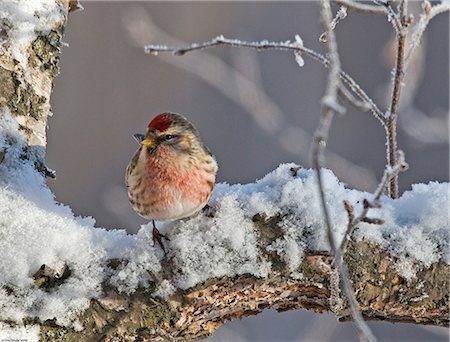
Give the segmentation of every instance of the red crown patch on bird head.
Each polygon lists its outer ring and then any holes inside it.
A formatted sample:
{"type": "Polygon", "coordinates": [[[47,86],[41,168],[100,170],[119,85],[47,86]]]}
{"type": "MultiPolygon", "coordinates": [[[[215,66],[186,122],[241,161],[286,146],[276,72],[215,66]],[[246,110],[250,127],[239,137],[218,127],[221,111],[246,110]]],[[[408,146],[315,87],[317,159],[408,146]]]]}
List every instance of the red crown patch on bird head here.
{"type": "Polygon", "coordinates": [[[161,132],[165,131],[172,123],[172,121],[169,115],[165,113],[161,114],[159,114],[151,120],[147,127],[147,129],[153,128],[161,132]]]}

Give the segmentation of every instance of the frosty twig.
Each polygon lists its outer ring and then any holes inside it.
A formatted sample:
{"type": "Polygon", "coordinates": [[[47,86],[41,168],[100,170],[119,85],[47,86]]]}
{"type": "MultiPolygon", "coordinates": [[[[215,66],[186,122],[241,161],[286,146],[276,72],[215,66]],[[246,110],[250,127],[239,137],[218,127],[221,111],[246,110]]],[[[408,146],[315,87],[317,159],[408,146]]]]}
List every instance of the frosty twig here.
{"type": "MultiPolygon", "coordinates": [[[[339,79],[340,63],[337,47],[336,37],[331,24],[333,20],[329,0],[321,0],[321,15],[327,39],[328,52],[329,58],[329,71],[326,90],[322,100],[322,112],[320,121],[315,133],[312,152],[312,160],[316,173],[322,209],[327,230],[327,236],[332,252],[337,253],[337,245],[333,235],[331,220],[325,196],[322,174],[323,153],[328,137],[329,130],[335,113],[342,112],[343,109],[338,102],[337,96],[339,87],[340,77],[339,79]]],[[[375,341],[376,339],[360,313],[359,306],[355,298],[353,289],[350,283],[348,272],[346,267],[343,263],[339,263],[337,269],[342,280],[343,290],[348,301],[352,317],[361,338],[367,341],[375,341]]]]}
{"type": "MultiPolygon", "coordinates": [[[[330,24],[330,29],[333,31],[339,22],[347,17],[347,7],[345,6],[341,6],[333,19],[330,24]]],[[[324,43],[327,42],[327,38],[326,31],[319,37],[319,41],[324,42],[324,43]]]]}
{"type": "Polygon", "coordinates": [[[412,35],[411,40],[406,53],[405,62],[407,68],[413,54],[416,49],[420,44],[421,39],[430,21],[436,16],[443,13],[450,11],[450,1],[442,2],[433,6],[431,4],[428,0],[425,0],[422,5],[423,11],[420,16],[419,20],[412,29],[412,35]]]}
{"type": "MultiPolygon", "coordinates": [[[[146,53],[153,54],[157,54],[162,52],[171,53],[175,55],[181,56],[187,53],[197,50],[201,50],[213,47],[222,46],[227,46],[249,48],[255,49],[259,51],[266,50],[299,51],[313,59],[323,64],[324,66],[329,67],[329,60],[321,54],[311,49],[301,46],[295,42],[285,41],[287,42],[272,42],[268,41],[252,42],[248,42],[235,39],[226,38],[222,36],[218,36],[209,41],[201,43],[195,43],[185,47],[171,47],[163,45],[148,45],[144,48],[146,53]]],[[[384,115],[383,113],[374,102],[348,74],[343,71],[340,71],[339,75],[342,80],[361,101],[367,103],[375,117],[384,125],[384,115]]]]}
{"type": "Polygon", "coordinates": [[[353,207],[348,200],[344,200],[344,207],[348,215],[348,224],[346,232],[342,241],[339,247],[336,251],[332,266],[342,263],[342,257],[346,251],[348,243],[354,230],[359,223],[364,222],[374,224],[383,224],[383,220],[368,217],[367,215],[370,208],[380,208],[381,206],[379,200],[385,189],[390,179],[401,172],[406,171],[408,167],[403,151],[399,150],[395,167],[386,166],[383,176],[375,192],[371,201],[364,199],[363,204],[363,209],[359,215],[355,218],[353,207]]]}
{"type": "MultiPolygon", "coordinates": [[[[400,25],[396,30],[397,47],[396,62],[394,72],[394,76],[389,115],[387,118],[387,156],[388,164],[392,167],[397,164],[397,120],[399,111],[401,88],[405,73],[405,50],[407,31],[407,25],[405,21],[407,10],[407,0],[402,0],[399,7],[399,13],[395,17],[400,22],[395,26],[400,25]]],[[[392,198],[398,198],[398,179],[397,175],[393,175],[390,180],[389,191],[389,196],[392,198]]]]}
{"type": "Polygon", "coordinates": [[[353,11],[358,12],[376,14],[385,14],[387,9],[383,6],[375,5],[370,5],[365,3],[361,3],[357,1],[353,0],[336,0],[336,3],[342,6],[344,6],[353,11]]]}
{"type": "Polygon", "coordinates": [[[401,31],[402,25],[399,16],[392,7],[390,1],[386,0],[373,0],[374,3],[381,6],[385,7],[389,22],[391,22],[393,26],[397,33],[401,31]]]}
{"type": "Polygon", "coordinates": [[[357,109],[362,111],[363,112],[370,110],[370,107],[368,103],[357,99],[353,95],[342,83],[338,90],[339,96],[349,104],[356,108],[357,109]]]}

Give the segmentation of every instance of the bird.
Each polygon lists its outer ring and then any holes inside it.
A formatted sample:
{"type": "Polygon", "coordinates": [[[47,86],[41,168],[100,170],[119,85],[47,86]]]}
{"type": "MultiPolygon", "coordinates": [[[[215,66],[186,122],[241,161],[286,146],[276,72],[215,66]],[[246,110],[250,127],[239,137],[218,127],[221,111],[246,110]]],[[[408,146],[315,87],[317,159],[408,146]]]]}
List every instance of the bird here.
{"type": "Polygon", "coordinates": [[[218,166],[215,158],[207,147],[203,143],[197,130],[183,115],[171,112],[165,112],[155,116],[149,123],[145,134],[134,134],[133,136],[140,146],[131,159],[126,169],[125,180],[129,201],[134,211],[142,217],[152,221],[153,228],[152,233],[154,243],[158,243],[165,255],[166,251],[162,239],[171,241],[156,228],[155,220],[160,221],[174,221],[192,216],[204,208],[211,196],[215,183],[218,166]]]}

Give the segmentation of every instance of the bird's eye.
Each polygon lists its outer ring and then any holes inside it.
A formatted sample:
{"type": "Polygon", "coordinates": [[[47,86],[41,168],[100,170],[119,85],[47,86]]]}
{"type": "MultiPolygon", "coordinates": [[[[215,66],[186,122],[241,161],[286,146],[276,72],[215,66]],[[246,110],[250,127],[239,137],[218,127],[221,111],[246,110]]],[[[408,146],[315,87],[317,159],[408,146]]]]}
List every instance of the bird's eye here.
{"type": "Polygon", "coordinates": [[[173,139],[176,137],[173,135],[167,134],[169,135],[165,135],[164,138],[164,140],[168,141],[173,139]]]}

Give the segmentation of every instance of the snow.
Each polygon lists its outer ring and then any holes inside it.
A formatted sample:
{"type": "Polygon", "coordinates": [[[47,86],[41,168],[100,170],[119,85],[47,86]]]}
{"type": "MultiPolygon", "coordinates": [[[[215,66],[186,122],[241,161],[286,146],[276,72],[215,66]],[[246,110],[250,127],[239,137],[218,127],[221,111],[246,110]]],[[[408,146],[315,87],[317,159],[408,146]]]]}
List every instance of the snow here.
{"type": "Polygon", "coordinates": [[[244,211],[243,204],[238,198],[240,194],[236,192],[223,195],[218,204],[218,209],[213,219],[200,214],[188,220],[181,220],[170,227],[169,236],[171,240],[172,253],[175,257],[175,265],[181,272],[176,281],[177,286],[183,288],[189,288],[212,277],[233,276],[247,273],[263,277],[267,275],[270,269],[269,265],[259,259],[260,254],[257,245],[257,237],[252,224],[251,217],[248,217],[244,211]]]}
{"type": "Polygon", "coordinates": [[[154,296],[162,298],[166,300],[173,294],[176,292],[176,288],[175,287],[171,282],[166,279],[164,279],[160,284],[153,294],[154,296]]]}
{"type": "MultiPolygon", "coordinates": [[[[296,61],[300,68],[304,66],[304,61],[300,50],[296,50],[294,51],[295,59],[296,61]]],[[[300,48],[304,48],[303,42],[302,38],[298,35],[295,35],[295,46],[300,48]]]]}
{"type": "Polygon", "coordinates": [[[114,258],[130,260],[124,274],[129,277],[127,287],[140,285],[142,279],[148,270],[158,272],[160,266],[153,249],[149,246],[144,253],[140,253],[143,243],[148,243],[140,233],[136,236],[127,235],[124,230],[108,230],[94,227],[95,221],[91,218],[75,217],[69,208],[55,202],[53,195],[46,185],[42,175],[36,172],[32,163],[18,158],[23,146],[23,139],[15,121],[6,109],[0,112],[0,151],[6,151],[3,161],[0,165],[0,248],[2,256],[0,262],[0,299],[1,315],[0,319],[18,321],[26,317],[36,317],[42,320],[56,318],[59,324],[70,325],[75,316],[89,306],[90,298],[98,298],[102,293],[102,283],[112,271],[106,268],[107,260],[114,258]],[[61,270],[66,264],[72,272],[69,278],[60,285],[50,291],[34,286],[33,276],[43,264],[55,270],[61,270]],[[133,271],[128,270],[133,267],[133,271]]]}
{"type": "Polygon", "coordinates": [[[54,28],[55,25],[62,20],[63,15],[55,1],[47,1],[43,0],[39,1],[10,0],[0,1],[0,22],[8,24],[8,42],[9,46],[3,46],[12,57],[19,62],[24,72],[28,69],[27,66],[28,54],[27,49],[32,41],[41,33],[44,34],[54,28]]]}
{"type": "MultiPolygon", "coordinates": [[[[69,208],[56,202],[43,177],[36,172],[31,162],[19,158],[24,144],[16,122],[8,110],[0,110],[0,151],[4,156],[0,166],[0,320],[11,320],[20,323],[26,317],[36,317],[41,320],[56,318],[57,323],[82,329],[75,317],[89,306],[90,298],[101,298],[103,283],[114,287],[120,292],[131,293],[140,286],[156,285],[155,295],[167,299],[177,288],[186,289],[213,277],[232,276],[247,274],[263,277],[273,272],[271,262],[263,257],[264,252],[276,252],[285,263],[293,278],[303,277],[297,270],[305,252],[329,250],[324,226],[314,170],[300,168],[293,164],[284,164],[254,183],[242,185],[217,184],[210,202],[211,210],[199,213],[191,218],[164,224],[159,223],[171,240],[165,243],[169,250],[167,257],[173,264],[175,271],[170,279],[164,279],[161,271],[164,254],[158,246],[153,246],[151,224],[144,225],[136,235],[127,235],[124,230],[107,230],[95,227],[95,219],[76,217],[69,208]],[[265,217],[280,215],[279,229],[283,233],[266,247],[260,246],[253,219],[256,214],[265,217]],[[43,264],[59,272],[67,265],[72,274],[59,285],[49,289],[35,286],[33,276],[43,264]],[[107,266],[111,259],[125,260],[114,267],[107,266]]],[[[370,209],[369,216],[385,220],[383,225],[360,224],[354,235],[354,239],[378,242],[390,251],[400,274],[407,279],[414,278],[417,267],[426,267],[441,260],[450,264],[449,247],[449,183],[416,184],[399,199],[382,198],[382,209],[370,209]]],[[[356,216],[361,211],[363,198],[371,199],[371,194],[346,188],[331,171],[323,169],[323,178],[335,239],[342,240],[347,224],[347,216],[342,203],[345,198],[354,206],[356,216]]]]}
{"type": "Polygon", "coordinates": [[[377,216],[383,219],[385,223],[376,229],[369,225],[362,225],[356,233],[356,238],[375,241],[389,249],[399,260],[396,264],[397,271],[408,280],[416,276],[413,271],[413,262],[426,267],[440,260],[450,264],[449,238],[450,228],[449,209],[450,183],[443,183],[431,182],[427,184],[416,184],[412,186],[412,191],[407,191],[399,199],[393,200],[384,198],[382,209],[373,209],[377,216]]]}
{"type": "Polygon", "coordinates": [[[39,342],[39,333],[40,329],[38,325],[17,326],[13,328],[6,324],[0,323],[0,341],[5,342],[14,341],[39,342]]]}

